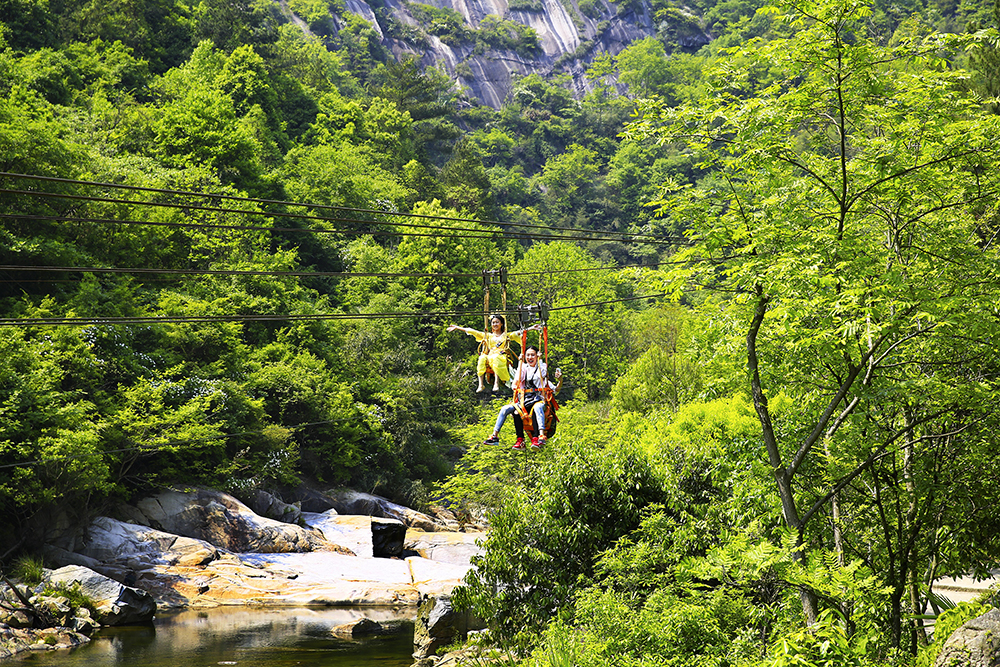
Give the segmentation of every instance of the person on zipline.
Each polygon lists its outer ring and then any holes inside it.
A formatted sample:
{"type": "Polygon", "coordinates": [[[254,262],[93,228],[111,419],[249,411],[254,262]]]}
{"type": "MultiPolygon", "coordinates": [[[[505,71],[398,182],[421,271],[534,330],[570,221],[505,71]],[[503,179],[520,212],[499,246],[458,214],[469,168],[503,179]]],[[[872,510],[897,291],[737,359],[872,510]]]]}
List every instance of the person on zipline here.
{"type": "MultiPolygon", "coordinates": [[[[494,380],[492,391],[498,391],[500,382],[507,384],[510,380],[507,362],[507,354],[510,340],[519,341],[525,331],[506,332],[504,317],[498,314],[493,314],[490,319],[491,332],[482,332],[469,328],[453,325],[446,328],[448,332],[459,330],[473,337],[480,342],[480,353],[477,364],[477,374],[479,382],[476,392],[481,392],[485,389],[484,377],[489,367],[493,370],[494,380]]],[[[538,330],[537,325],[526,330],[538,330]]]]}
{"type": "MultiPolygon", "coordinates": [[[[524,361],[517,370],[519,385],[512,402],[500,409],[492,435],[484,441],[485,445],[499,445],[499,433],[507,417],[518,411],[523,404],[524,415],[533,415],[536,435],[531,438],[532,449],[539,449],[547,442],[544,388],[550,389],[553,395],[559,392],[562,382],[560,369],[556,368],[555,377],[559,384],[553,384],[547,378],[546,364],[538,359],[538,348],[532,345],[525,348],[524,361]],[[520,399],[518,392],[523,392],[523,403],[520,399]]],[[[522,418],[520,414],[513,417],[517,436],[513,449],[524,450],[524,426],[522,418]]]]}

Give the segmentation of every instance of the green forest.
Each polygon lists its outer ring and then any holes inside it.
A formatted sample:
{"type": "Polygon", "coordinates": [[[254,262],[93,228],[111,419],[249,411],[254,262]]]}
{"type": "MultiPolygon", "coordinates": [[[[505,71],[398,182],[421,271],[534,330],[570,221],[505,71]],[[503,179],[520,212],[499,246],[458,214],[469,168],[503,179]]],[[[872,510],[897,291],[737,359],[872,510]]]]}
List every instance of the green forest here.
{"type": "MultiPolygon", "coordinates": [[[[350,487],[421,509],[437,504],[490,520],[484,555],[454,600],[489,622],[488,640],[514,665],[738,667],[931,665],[950,630],[992,606],[988,600],[955,604],[934,592],[936,579],[994,569],[1000,559],[1000,477],[994,474],[1000,414],[1000,3],[943,0],[864,3],[854,0],[652,2],[660,32],[589,63],[589,93],[575,97],[568,69],[520,77],[502,109],[481,106],[439,69],[392,57],[371,25],[339,3],[288,2],[312,32],[265,0],[144,0],[109,5],[92,0],[0,0],[0,568],[39,550],[50,521],[81,521],[170,485],[208,485],[237,495],[297,486],[350,487]],[[509,391],[476,393],[476,342],[450,325],[483,329],[487,312],[506,312],[510,330],[546,317],[548,364],[563,373],[558,432],[541,451],[514,452],[509,424],[498,447],[482,445],[509,391]],[[715,39],[695,51],[682,49],[668,20],[683,10],[715,39]]],[[[450,38],[531,52],[538,36],[503,16],[475,30],[454,13],[422,4],[422,13],[450,38]]],[[[384,32],[404,30],[383,10],[384,32]]]]}

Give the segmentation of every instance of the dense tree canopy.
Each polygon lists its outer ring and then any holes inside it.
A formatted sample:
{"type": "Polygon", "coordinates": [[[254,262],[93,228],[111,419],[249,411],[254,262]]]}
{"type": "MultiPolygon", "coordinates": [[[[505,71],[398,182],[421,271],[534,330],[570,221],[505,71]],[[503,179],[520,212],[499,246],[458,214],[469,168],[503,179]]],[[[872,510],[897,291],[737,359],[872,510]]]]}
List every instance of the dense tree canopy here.
{"type": "MultiPolygon", "coordinates": [[[[762,8],[752,1],[617,2],[614,12],[649,11],[656,33],[613,55],[595,53],[583,83],[565,66],[515,79],[501,109],[484,108],[458,87],[449,71],[392,56],[381,36],[412,45],[433,36],[461,48],[533,55],[540,37],[515,19],[531,2],[471,27],[452,9],[410,2],[420,26],[404,25],[379,5],[374,26],[339,2],[144,1],[100,8],[96,3],[0,0],[0,443],[0,565],[40,547],[39,521],[61,515],[82,523],[108,505],[171,484],[216,485],[238,495],[299,485],[352,486],[422,508],[439,503],[492,522],[485,553],[456,599],[491,620],[490,638],[527,666],[565,655],[580,665],[903,665],[932,656],[922,617],[938,610],[937,578],[995,566],[1000,547],[995,511],[1000,489],[991,469],[998,424],[998,150],[996,10],[987,3],[811,1],[762,8]],[[557,435],[532,457],[479,443],[509,393],[475,395],[475,344],[448,324],[479,328],[488,311],[502,311],[502,274],[511,329],[545,320],[547,331],[530,334],[564,375],[557,435]]],[[[596,17],[600,3],[582,2],[578,11],[596,17]]]]}

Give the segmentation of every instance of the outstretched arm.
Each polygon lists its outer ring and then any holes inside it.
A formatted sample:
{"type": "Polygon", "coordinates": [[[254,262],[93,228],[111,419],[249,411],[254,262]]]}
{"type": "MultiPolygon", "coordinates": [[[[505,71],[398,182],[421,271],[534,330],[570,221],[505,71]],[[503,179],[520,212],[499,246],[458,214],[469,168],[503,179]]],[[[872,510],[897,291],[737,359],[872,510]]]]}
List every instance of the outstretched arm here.
{"type": "Polygon", "coordinates": [[[458,330],[463,332],[473,337],[478,341],[482,341],[486,334],[471,328],[463,327],[456,325],[451,325],[446,328],[449,332],[458,330]]]}
{"type": "Polygon", "coordinates": [[[540,331],[543,327],[539,324],[538,324],[516,331],[510,332],[509,335],[511,337],[516,337],[518,338],[528,331],[540,331]]]}

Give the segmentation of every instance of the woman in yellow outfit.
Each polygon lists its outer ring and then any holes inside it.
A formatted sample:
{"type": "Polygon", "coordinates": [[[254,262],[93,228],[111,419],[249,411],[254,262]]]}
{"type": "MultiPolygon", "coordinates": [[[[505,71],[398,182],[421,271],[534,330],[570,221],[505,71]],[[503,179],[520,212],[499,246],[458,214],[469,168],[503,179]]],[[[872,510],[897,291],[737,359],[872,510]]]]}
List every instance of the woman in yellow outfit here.
{"type": "MultiPolygon", "coordinates": [[[[507,384],[510,380],[506,356],[510,340],[519,341],[525,331],[506,332],[504,319],[500,315],[494,314],[490,319],[491,332],[483,332],[456,325],[448,326],[447,331],[460,330],[473,337],[481,343],[479,359],[477,365],[477,374],[479,382],[476,392],[481,392],[485,389],[483,379],[488,366],[494,370],[494,381],[493,392],[498,391],[500,382],[507,384]]],[[[532,326],[529,330],[537,328],[532,326]]]]}

